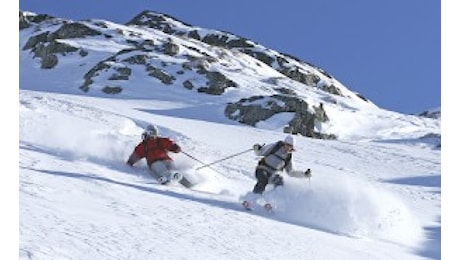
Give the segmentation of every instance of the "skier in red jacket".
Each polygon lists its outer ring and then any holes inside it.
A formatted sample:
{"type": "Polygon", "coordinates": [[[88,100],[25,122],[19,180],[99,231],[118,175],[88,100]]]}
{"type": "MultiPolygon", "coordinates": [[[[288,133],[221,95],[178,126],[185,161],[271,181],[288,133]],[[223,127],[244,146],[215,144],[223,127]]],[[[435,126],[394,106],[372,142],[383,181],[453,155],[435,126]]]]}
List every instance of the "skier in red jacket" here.
{"type": "Polygon", "coordinates": [[[182,174],[176,172],[176,168],[172,159],[168,154],[168,152],[172,152],[177,153],[181,152],[181,147],[169,138],[158,136],[158,129],[152,125],[148,125],[142,136],[142,141],[134,149],[126,163],[131,166],[143,158],[146,158],[147,164],[154,178],[156,178],[159,183],[166,184],[172,181],[181,181],[183,178],[182,174]]]}

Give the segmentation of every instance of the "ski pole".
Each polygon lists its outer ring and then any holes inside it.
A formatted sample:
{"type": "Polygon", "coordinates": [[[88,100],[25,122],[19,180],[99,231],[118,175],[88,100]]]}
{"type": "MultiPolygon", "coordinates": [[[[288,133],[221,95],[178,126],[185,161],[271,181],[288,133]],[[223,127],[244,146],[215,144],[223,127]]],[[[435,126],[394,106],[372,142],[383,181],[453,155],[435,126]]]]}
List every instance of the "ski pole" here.
{"type": "MultiPolygon", "coordinates": [[[[206,163],[205,163],[191,155],[183,151],[182,152],[183,154],[196,161],[204,165],[206,165],[206,163]]],[[[222,174],[222,173],[213,168],[210,167],[210,169],[211,169],[220,174],[222,174]]]]}
{"type": "Polygon", "coordinates": [[[205,164],[204,165],[197,168],[194,170],[198,170],[203,168],[208,167],[219,162],[221,162],[223,161],[234,157],[248,152],[253,150],[253,148],[249,148],[251,149],[248,149],[244,151],[234,154],[218,160],[211,163],[205,164]]]}
{"type": "Polygon", "coordinates": [[[307,174],[307,171],[310,175],[310,176],[306,178],[308,178],[309,186],[310,188],[311,186],[311,171],[309,168],[306,172],[307,174]]]}
{"type": "Polygon", "coordinates": [[[200,163],[205,165],[205,163],[201,161],[189,154],[183,151],[181,152],[190,158],[200,163]]]}

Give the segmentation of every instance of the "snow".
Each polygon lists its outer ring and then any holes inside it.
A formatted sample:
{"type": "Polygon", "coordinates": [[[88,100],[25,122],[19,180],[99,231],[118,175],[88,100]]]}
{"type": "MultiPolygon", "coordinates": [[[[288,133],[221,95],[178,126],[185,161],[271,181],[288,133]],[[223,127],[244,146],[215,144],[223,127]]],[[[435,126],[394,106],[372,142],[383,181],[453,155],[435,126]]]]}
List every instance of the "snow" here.
{"type": "MultiPolygon", "coordinates": [[[[262,211],[248,212],[243,210],[237,199],[251,191],[255,183],[254,170],[258,159],[250,149],[255,143],[271,143],[285,138],[282,128],[292,115],[282,113],[252,127],[236,123],[222,116],[225,101],[250,93],[269,93],[268,85],[255,80],[274,74],[265,67],[252,70],[255,74],[238,70],[240,83],[261,87],[232,91],[222,99],[190,91],[173,85],[167,87],[150,79],[148,86],[139,74],[125,86],[127,91],[118,97],[104,95],[94,90],[84,93],[78,89],[83,71],[87,70],[105,55],[122,47],[114,42],[98,42],[93,38],[72,43],[93,48],[87,58],[67,57],[54,70],[40,70],[38,61],[25,51],[20,51],[19,128],[19,259],[364,259],[441,259],[441,151],[432,140],[418,139],[427,133],[440,133],[440,120],[399,114],[355,101],[340,100],[335,104],[326,103],[325,107],[331,122],[317,127],[340,135],[339,140],[321,140],[295,136],[294,168],[300,170],[312,169],[312,180],[284,177],[285,186],[267,190],[266,198],[274,201],[275,209],[273,215],[262,211]],[[147,124],[156,124],[161,134],[174,140],[183,148],[183,153],[171,154],[181,172],[197,184],[191,189],[175,186],[160,186],[150,175],[143,160],[132,168],[124,164],[147,124]],[[198,170],[200,166],[247,150],[247,152],[198,170]]],[[[258,67],[246,56],[227,59],[242,68],[258,67]]],[[[313,91],[302,93],[312,103],[319,103],[323,94],[313,91]]],[[[285,82],[295,88],[301,86],[294,82],[285,82]]],[[[20,47],[24,44],[25,37],[20,37],[20,47]]]]}
{"type": "MultiPolygon", "coordinates": [[[[134,169],[123,164],[139,140],[143,125],[151,122],[157,124],[161,134],[177,141],[186,153],[208,163],[250,148],[253,143],[270,142],[284,138],[284,134],[276,131],[140,112],[133,100],[120,100],[20,89],[20,172],[20,259],[162,259],[409,259],[440,258],[440,151],[424,146],[401,143],[336,141],[317,140],[296,136],[295,168],[300,169],[312,168],[313,174],[311,181],[286,177],[286,186],[270,192],[277,206],[274,215],[243,212],[236,200],[250,190],[255,182],[253,172],[257,157],[251,152],[226,160],[209,168],[193,171],[202,164],[182,154],[172,154],[179,168],[197,184],[192,190],[176,187],[160,186],[149,176],[145,163],[138,163],[134,169]],[[435,241],[427,240],[434,235],[435,241]]],[[[150,108],[165,107],[165,102],[151,100],[150,108]]],[[[142,104],[143,111],[151,111],[147,104],[142,104]]]]}

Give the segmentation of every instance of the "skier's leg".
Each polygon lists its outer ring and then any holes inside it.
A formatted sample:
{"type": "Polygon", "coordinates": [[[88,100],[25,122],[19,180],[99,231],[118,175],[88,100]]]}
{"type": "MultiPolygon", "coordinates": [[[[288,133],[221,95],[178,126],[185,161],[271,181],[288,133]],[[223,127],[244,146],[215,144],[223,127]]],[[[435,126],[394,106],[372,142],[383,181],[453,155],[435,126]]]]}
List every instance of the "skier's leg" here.
{"type": "Polygon", "coordinates": [[[181,181],[183,179],[183,175],[177,171],[177,169],[175,166],[174,162],[171,160],[166,160],[164,161],[163,161],[166,166],[166,167],[168,170],[167,176],[168,180],[172,181],[177,182],[181,181]]]}
{"type": "Polygon", "coordinates": [[[151,171],[149,171],[152,177],[157,180],[160,176],[157,169],[160,167],[156,165],[155,166],[153,165],[157,163],[153,163],[149,165],[149,170],[151,171]]]}
{"type": "Polygon", "coordinates": [[[265,188],[268,183],[270,175],[266,170],[262,169],[256,169],[256,173],[255,174],[257,179],[257,183],[255,185],[253,189],[253,193],[261,194],[264,192],[265,188]]]}
{"type": "Polygon", "coordinates": [[[192,187],[194,183],[192,183],[188,180],[180,173],[176,171],[176,168],[173,161],[171,160],[164,160],[162,161],[158,161],[154,163],[151,165],[151,169],[154,174],[154,176],[158,181],[159,183],[164,184],[171,182],[178,182],[184,186],[188,188],[192,187]]]}
{"type": "MultiPolygon", "coordinates": [[[[272,190],[268,192],[264,192],[263,199],[264,208],[269,211],[272,211],[273,207],[273,203],[275,202],[275,198],[274,195],[273,190],[272,190]]],[[[283,177],[277,173],[273,173],[269,178],[268,183],[274,185],[274,188],[285,185],[284,184],[283,177]]]]}
{"type": "Polygon", "coordinates": [[[274,174],[269,180],[269,183],[271,183],[274,185],[275,189],[276,187],[284,185],[283,177],[278,174],[274,174]]]}
{"type": "Polygon", "coordinates": [[[256,169],[256,173],[255,173],[257,180],[257,182],[254,187],[252,192],[249,192],[245,195],[240,198],[242,202],[243,207],[247,209],[251,209],[252,205],[255,205],[257,202],[262,196],[262,194],[265,189],[265,187],[268,183],[268,173],[265,171],[261,169],[256,169]]]}
{"type": "Polygon", "coordinates": [[[268,183],[269,178],[271,174],[266,171],[267,170],[261,169],[256,169],[256,173],[255,174],[257,181],[257,182],[254,187],[252,192],[249,192],[245,195],[241,197],[243,207],[247,209],[251,209],[252,205],[254,205],[258,203],[261,198],[262,200],[262,194],[265,190],[265,188],[268,183]]]}
{"type": "Polygon", "coordinates": [[[165,162],[166,161],[157,161],[152,164],[151,164],[150,168],[153,176],[154,177],[158,180],[158,182],[162,184],[165,184],[170,181],[169,180],[170,173],[165,162]]]}
{"type": "MultiPolygon", "coordinates": [[[[263,207],[267,210],[272,212],[274,199],[273,197],[273,193],[271,192],[264,192],[263,201],[262,199],[263,207]]],[[[285,185],[284,184],[283,177],[277,173],[272,173],[274,174],[269,175],[268,179],[268,183],[271,184],[273,184],[274,188],[285,185]]]]}

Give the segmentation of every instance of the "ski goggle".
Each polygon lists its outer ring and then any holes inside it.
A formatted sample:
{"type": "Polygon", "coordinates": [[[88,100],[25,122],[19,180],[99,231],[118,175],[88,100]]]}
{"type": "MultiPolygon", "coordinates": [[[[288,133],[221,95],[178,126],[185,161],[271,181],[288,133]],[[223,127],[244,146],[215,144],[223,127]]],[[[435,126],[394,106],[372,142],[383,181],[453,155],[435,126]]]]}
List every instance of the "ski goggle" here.
{"type": "Polygon", "coordinates": [[[145,131],[145,135],[151,137],[157,136],[156,135],[156,131],[150,130],[149,131],[145,131]]]}
{"type": "Polygon", "coordinates": [[[286,143],[284,143],[285,146],[288,150],[295,151],[294,146],[290,144],[286,143]]]}

